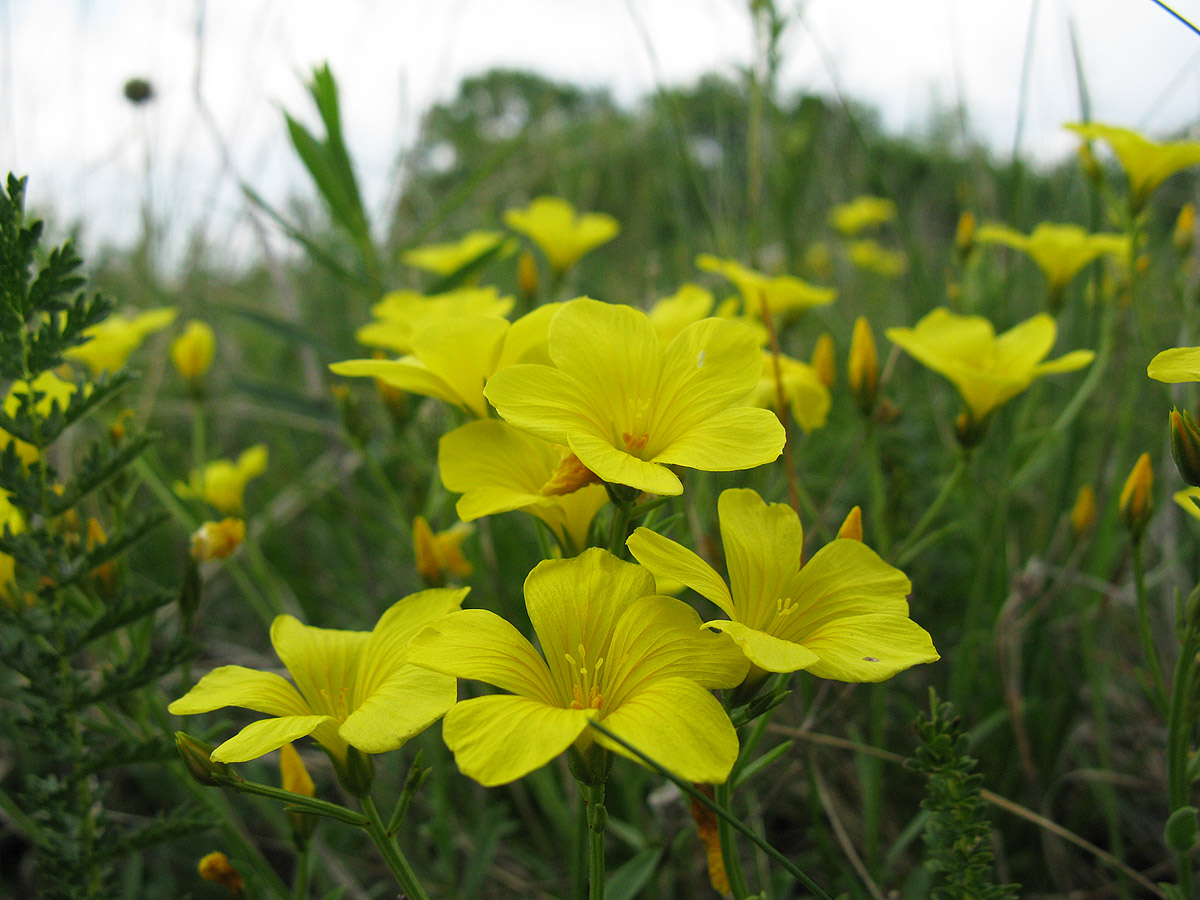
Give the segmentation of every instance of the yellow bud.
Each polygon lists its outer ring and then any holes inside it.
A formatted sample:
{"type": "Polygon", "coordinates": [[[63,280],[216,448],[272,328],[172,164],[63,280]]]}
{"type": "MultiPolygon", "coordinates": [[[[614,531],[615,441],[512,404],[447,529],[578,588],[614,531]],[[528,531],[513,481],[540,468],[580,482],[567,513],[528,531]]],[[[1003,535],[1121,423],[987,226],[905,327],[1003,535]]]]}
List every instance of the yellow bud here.
{"type": "Polygon", "coordinates": [[[863,415],[870,415],[874,410],[878,397],[878,356],[874,337],[866,317],[861,316],[856,319],[853,330],[848,362],[848,382],[856,403],[863,415]]]}
{"type": "Polygon", "coordinates": [[[832,388],[836,380],[836,366],[835,349],[832,335],[827,332],[818,337],[811,359],[811,364],[816,373],[819,380],[828,388],[832,388]]]}
{"type": "Polygon", "coordinates": [[[536,261],[532,253],[527,249],[522,251],[518,259],[517,274],[518,288],[524,297],[535,297],[539,288],[539,275],[536,261]]]}
{"type": "Polygon", "coordinates": [[[1187,256],[1191,251],[1194,244],[1196,221],[1196,208],[1194,203],[1188,202],[1181,209],[1176,221],[1173,236],[1173,243],[1176,250],[1181,256],[1187,256]]]}
{"type": "Polygon", "coordinates": [[[197,563],[226,558],[232,554],[245,539],[245,522],[238,518],[227,518],[219,522],[207,521],[192,535],[190,542],[190,554],[197,563]]]}
{"type": "Polygon", "coordinates": [[[179,374],[193,385],[197,385],[210,368],[215,350],[215,335],[212,328],[206,323],[198,320],[190,320],[185,329],[172,343],[170,347],[171,360],[179,374]]]}
{"type": "Polygon", "coordinates": [[[956,229],[954,246],[956,254],[960,261],[965,259],[975,247],[976,232],[977,224],[975,215],[970,209],[961,213],[956,229]]]}
{"type": "Polygon", "coordinates": [[[198,865],[198,872],[203,879],[220,885],[229,891],[234,897],[241,897],[244,890],[244,882],[240,874],[233,866],[226,855],[219,851],[214,851],[201,859],[198,865]]]}
{"type": "Polygon", "coordinates": [[[1190,485],[1200,487],[1200,428],[1190,412],[1173,408],[1170,414],[1170,435],[1172,455],[1179,472],[1184,481],[1190,485]]]}
{"type": "Polygon", "coordinates": [[[1153,473],[1149,453],[1143,453],[1136,462],[1123,488],[1119,498],[1119,509],[1122,520],[1133,535],[1135,540],[1139,539],[1150,517],[1153,508],[1151,492],[1153,484],[1153,473]]]}
{"type": "Polygon", "coordinates": [[[862,516],[861,507],[856,505],[848,514],[838,531],[837,538],[855,540],[861,542],[863,538],[862,516]]]}
{"type": "Polygon", "coordinates": [[[1091,529],[1095,523],[1097,515],[1096,495],[1094,490],[1090,484],[1084,484],[1079,490],[1071,514],[1072,527],[1076,536],[1080,536],[1091,529]]]}
{"type": "Polygon", "coordinates": [[[461,522],[450,529],[435,534],[423,516],[416,516],[413,525],[413,538],[414,554],[418,571],[429,586],[440,587],[445,584],[447,573],[463,577],[469,576],[474,569],[462,553],[461,546],[466,537],[473,533],[473,527],[461,522]]]}

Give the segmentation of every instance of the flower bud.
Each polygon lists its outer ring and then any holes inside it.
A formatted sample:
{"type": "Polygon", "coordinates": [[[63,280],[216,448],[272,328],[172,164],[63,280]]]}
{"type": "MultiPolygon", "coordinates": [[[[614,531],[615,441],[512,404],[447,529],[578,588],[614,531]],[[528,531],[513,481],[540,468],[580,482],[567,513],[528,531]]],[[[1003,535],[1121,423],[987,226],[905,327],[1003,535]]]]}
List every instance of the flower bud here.
{"type": "Polygon", "coordinates": [[[1185,482],[1193,486],[1200,487],[1200,427],[1188,411],[1173,408],[1170,414],[1170,435],[1172,455],[1179,473],[1185,482]]]}
{"type": "Polygon", "coordinates": [[[227,518],[219,522],[210,521],[203,523],[190,539],[190,554],[197,563],[227,558],[240,546],[245,537],[245,521],[237,518],[227,518]]]}
{"type": "Polygon", "coordinates": [[[219,851],[214,851],[201,859],[198,865],[198,873],[204,880],[218,884],[225,888],[235,897],[242,897],[244,890],[244,880],[225,854],[219,851]]]}
{"type": "Polygon", "coordinates": [[[836,366],[835,349],[832,335],[827,332],[818,337],[811,359],[811,365],[815,371],[819,380],[828,388],[832,389],[836,380],[836,366]]]}
{"type": "Polygon", "coordinates": [[[1181,208],[1175,224],[1173,235],[1173,244],[1176,251],[1182,258],[1189,255],[1194,245],[1196,221],[1196,209],[1194,203],[1188,202],[1181,208]]]}
{"type": "Polygon", "coordinates": [[[1097,515],[1097,511],[1095,491],[1090,484],[1084,484],[1079,490],[1071,514],[1071,522],[1074,533],[1077,538],[1081,536],[1094,526],[1097,515]]]}
{"type": "Polygon", "coordinates": [[[176,747],[189,773],[195,781],[206,786],[219,786],[232,776],[229,765],[211,760],[212,747],[180,730],[175,733],[176,747]]]}
{"type": "Polygon", "coordinates": [[[874,337],[866,317],[859,316],[855,321],[849,354],[848,371],[848,380],[852,394],[858,407],[863,414],[868,416],[873,413],[878,399],[878,356],[874,337]]]}
{"type": "Polygon", "coordinates": [[[539,275],[536,261],[532,253],[527,249],[522,251],[518,259],[517,270],[517,277],[518,287],[522,295],[527,298],[532,298],[537,295],[539,288],[539,275]]]}
{"type": "Polygon", "coordinates": [[[210,368],[215,353],[215,336],[213,330],[207,323],[197,320],[190,320],[184,331],[170,345],[170,357],[177,371],[192,387],[194,391],[198,391],[204,376],[210,368]]]}
{"type": "Polygon", "coordinates": [[[837,534],[837,538],[854,540],[862,542],[863,536],[862,516],[861,507],[856,505],[849,513],[839,529],[837,534]]]}
{"type": "Polygon", "coordinates": [[[954,244],[955,254],[961,265],[970,254],[976,246],[976,232],[977,224],[975,214],[969,210],[965,210],[961,214],[956,227],[954,244]]]}
{"type": "Polygon", "coordinates": [[[1122,520],[1131,533],[1135,541],[1139,540],[1150,517],[1153,509],[1151,492],[1153,484],[1153,473],[1149,453],[1143,453],[1136,462],[1124,486],[1119,499],[1119,511],[1122,520]]]}

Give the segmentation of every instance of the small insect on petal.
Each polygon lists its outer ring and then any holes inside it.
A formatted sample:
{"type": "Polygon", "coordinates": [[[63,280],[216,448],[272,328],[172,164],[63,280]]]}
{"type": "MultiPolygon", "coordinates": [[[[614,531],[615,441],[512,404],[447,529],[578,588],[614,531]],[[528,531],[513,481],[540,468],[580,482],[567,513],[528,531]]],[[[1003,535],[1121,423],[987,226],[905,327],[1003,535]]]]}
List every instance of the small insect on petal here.
{"type": "Polygon", "coordinates": [[[706,360],[706,350],[702,350],[698,353],[697,360],[697,368],[703,368],[706,360]]]}
{"type": "Polygon", "coordinates": [[[872,662],[879,662],[878,658],[867,656],[868,657],[863,657],[863,661],[872,662]]]}

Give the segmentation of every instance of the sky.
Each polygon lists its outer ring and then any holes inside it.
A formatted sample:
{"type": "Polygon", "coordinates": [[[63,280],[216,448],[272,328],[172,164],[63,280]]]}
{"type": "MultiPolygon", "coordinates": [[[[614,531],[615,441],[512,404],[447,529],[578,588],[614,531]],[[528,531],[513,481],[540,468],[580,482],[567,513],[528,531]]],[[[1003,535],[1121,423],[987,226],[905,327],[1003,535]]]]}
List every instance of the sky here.
{"type": "MultiPolygon", "coordinates": [[[[85,244],[129,242],[139,231],[145,207],[178,245],[192,229],[247,259],[260,238],[236,184],[241,178],[277,205],[311,193],[283,133],[281,109],[309,112],[302,79],[313,66],[328,60],[340,84],[347,137],[371,211],[381,212],[396,195],[399,154],[416,138],[421,114],[431,104],[452,97],[461,78],[497,66],[528,68],[560,80],[608,88],[626,105],[664,85],[689,84],[708,71],[731,74],[753,60],[753,33],[744,0],[342,0],[335,6],[326,0],[0,0],[0,168],[30,175],[30,205],[51,213],[53,226],[83,221],[85,244]],[[122,99],[122,85],[135,75],[152,81],[155,102],[136,109],[122,99]]],[[[1073,152],[1076,140],[1060,124],[1081,118],[1076,60],[1082,70],[1094,120],[1132,127],[1164,139],[1200,124],[1200,38],[1149,0],[776,0],[792,21],[783,39],[782,90],[847,96],[879,108],[885,128],[902,133],[921,132],[936,109],[964,103],[973,128],[998,153],[1049,162],[1073,152]]],[[[1200,0],[1177,0],[1173,6],[1185,17],[1200,22],[1200,0]]]]}

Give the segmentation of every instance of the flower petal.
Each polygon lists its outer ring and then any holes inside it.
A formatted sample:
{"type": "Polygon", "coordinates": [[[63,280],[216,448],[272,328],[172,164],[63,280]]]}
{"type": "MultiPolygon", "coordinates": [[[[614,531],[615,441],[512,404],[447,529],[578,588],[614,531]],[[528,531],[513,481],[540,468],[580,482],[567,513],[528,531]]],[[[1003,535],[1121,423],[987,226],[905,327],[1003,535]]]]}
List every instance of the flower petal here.
{"type": "Polygon", "coordinates": [[[208,673],[182,697],[169,705],[168,711],[176,715],[184,715],[202,713],[229,706],[235,706],[274,716],[308,715],[311,710],[292,684],[279,675],[235,665],[219,667],[208,673]]]}
{"type": "Polygon", "coordinates": [[[627,541],[627,545],[634,558],[657,577],[679,582],[692,589],[712,602],[729,616],[735,615],[733,601],[727,586],[718,573],[695,553],[678,543],[644,527],[638,527],[627,541]]]}
{"type": "Polygon", "coordinates": [[[804,645],[820,657],[819,661],[808,667],[808,671],[818,677],[850,682],[876,682],[885,680],[914,665],[932,662],[940,658],[928,633],[905,615],[881,614],[841,617],[830,620],[804,638],[804,645]]]}
{"type": "Polygon", "coordinates": [[[1057,326],[1053,317],[1045,313],[1040,313],[1016,325],[996,338],[996,359],[995,368],[999,371],[1029,371],[1041,361],[1052,350],[1057,334],[1057,326]]]}
{"type": "Polygon", "coordinates": [[[576,379],[550,366],[530,364],[518,364],[504,367],[490,377],[484,389],[484,395],[505,421],[517,428],[554,443],[565,445],[571,432],[582,428],[600,434],[602,430],[591,410],[592,399],[576,379]]]}
{"type": "Polygon", "coordinates": [[[675,464],[706,471],[731,471],[751,468],[774,461],[782,452],[785,439],[784,429],[776,415],[769,410],[753,408],[732,408],[717,414],[693,426],[651,460],[656,463],[675,464]]]}
{"type": "Polygon", "coordinates": [[[682,483],[674,473],[656,461],[645,461],[627,452],[618,449],[611,443],[591,433],[578,432],[569,436],[569,446],[583,464],[600,478],[608,483],[627,485],[646,492],[667,496],[680,495],[683,490],[682,483]]]}
{"type": "Polygon", "coordinates": [[[274,648],[288,670],[312,712],[323,713],[341,720],[350,710],[347,704],[356,681],[360,656],[370,638],[370,632],[348,631],[307,626],[290,615],[280,615],[273,621],[270,634],[274,648]]]}
{"type": "Polygon", "coordinates": [[[650,572],[634,564],[626,562],[599,548],[591,548],[572,559],[543,561],[536,566],[525,581],[524,591],[530,619],[539,640],[555,685],[562,686],[564,706],[572,697],[568,686],[575,684],[575,667],[609,656],[608,647],[617,621],[633,601],[655,593],[654,579],[650,572]],[[586,660],[580,659],[580,647],[584,647],[586,660]]]}
{"type": "Polygon", "coordinates": [[[443,617],[430,624],[408,643],[407,658],[410,663],[460,678],[478,680],[547,704],[555,704],[558,698],[545,663],[529,641],[515,627],[499,616],[487,610],[462,610],[443,617]]]}
{"type": "Polygon", "coordinates": [[[393,604],[381,617],[372,632],[359,664],[354,696],[357,702],[369,697],[404,664],[407,647],[411,639],[429,623],[459,609],[470,588],[452,589],[442,588],[422,591],[408,596],[393,604]]]}
{"type": "MultiPolygon", "coordinates": [[[[599,721],[602,725],[675,774],[690,781],[702,783],[724,783],[737,757],[739,746],[736,732],[723,708],[711,694],[689,679],[669,678],[654,683],[626,701],[617,709],[599,721]]],[[[625,756],[636,759],[634,755],[602,734],[595,735],[597,743],[625,756]]]]}
{"type": "Polygon", "coordinates": [[[1061,373],[1073,371],[1083,368],[1092,362],[1095,356],[1094,352],[1090,350],[1074,350],[1056,359],[1037,365],[1032,372],[1035,377],[1048,374],[1061,373]]]}
{"type": "Polygon", "coordinates": [[[231,763],[243,762],[254,759],[279,748],[284,744],[311,734],[323,724],[334,722],[330,717],[321,715],[299,715],[260,720],[247,725],[242,731],[216,748],[210,757],[216,762],[231,763]]]}
{"type": "Polygon", "coordinates": [[[735,641],[750,662],[759,668],[771,672],[791,672],[807,669],[819,660],[818,654],[804,645],[751,628],[739,622],[720,620],[705,623],[706,627],[717,629],[726,633],[735,641]]]}
{"type": "Polygon", "coordinates": [[[786,586],[801,568],[803,533],[797,513],[785,504],[766,504],[753,489],[730,489],[722,492],[718,501],[719,523],[729,576],[729,584],[737,612],[729,616],[754,628],[762,628],[775,613],[777,601],[786,596],[786,586]]]}
{"type": "Polygon", "coordinates": [[[828,622],[839,618],[883,613],[904,616],[908,614],[907,596],[912,584],[903,572],[887,563],[863,542],[846,539],[837,539],[821,548],[804,566],[786,590],[796,607],[782,628],[772,628],[771,632],[781,637],[808,645],[808,636],[824,626],[828,622]]]}
{"type": "Polygon", "coordinates": [[[498,419],[481,419],[466,424],[443,436],[439,441],[438,462],[443,483],[448,490],[463,494],[455,508],[463,521],[523,507],[541,499],[540,491],[557,467],[561,454],[557,446],[519,430],[498,419]]]}
{"type": "Polygon", "coordinates": [[[454,677],[412,665],[404,665],[392,673],[359,703],[357,707],[339,728],[339,734],[348,743],[367,753],[381,753],[396,749],[408,740],[426,729],[453,706],[457,698],[457,683],[454,677]]]}
{"type": "Polygon", "coordinates": [[[462,773],[486,786],[494,786],[511,782],[542,766],[566,750],[586,727],[589,714],[581,710],[557,708],[522,696],[492,695],[463,701],[450,710],[443,723],[443,737],[462,773]]]}
{"type": "Polygon", "coordinates": [[[1165,350],[1157,354],[1150,363],[1146,372],[1150,378],[1167,383],[1200,382],[1200,347],[1180,347],[1165,350]]]}

